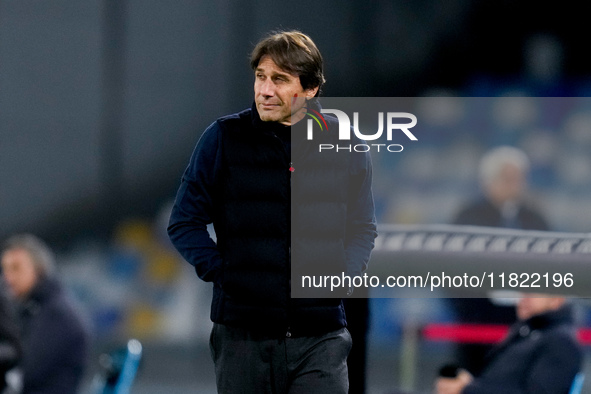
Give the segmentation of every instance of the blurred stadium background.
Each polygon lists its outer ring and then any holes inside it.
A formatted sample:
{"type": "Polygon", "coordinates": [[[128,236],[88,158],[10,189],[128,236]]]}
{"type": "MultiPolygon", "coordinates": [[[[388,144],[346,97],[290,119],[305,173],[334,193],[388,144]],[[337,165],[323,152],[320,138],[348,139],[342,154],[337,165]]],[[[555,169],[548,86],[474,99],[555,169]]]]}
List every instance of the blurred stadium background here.
{"type": "MultiPolygon", "coordinates": [[[[477,193],[476,166],[481,154],[493,145],[510,144],[526,150],[533,162],[530,193],[557,231],[589,232],[591,205],[591,99],[591,59],[586,54],[583,14],[574,0],[561,3],[457,0],[389,1],[303,1],[283,5],[270,1],[132,1],[2,0],[0,4],[0,237],[27,230],[45,238],[57,251],[63,280],[81,303],[95,334],[93,369],[100,353],[124,344],[127,338],[138,337],[144,344],[145,360],[132,393],[214,393],[213,371],[208,348],[210,287],[200,281],[169,245],[165,229],[171,203],[192,150],[202,130],[219,116],[245,108],[252,100],[252,78],[247,58],[255,42],[269,30],[299,28],[315,39],[326,61],[324,96],[449,96],[445,109],[431,119],[433,135],[399,155],[380,156],[376,163],[375,193],[379,223],[448,223],[462,203],[477,193]],[[494,120],[483,125],[473,121],[470,97],[497,96],[482,112],[494,120]],[[579,97],[551,101],[551,107],[533,97],[579,97]]],[[[370,393],[383,393],[402,384],[425,389],[454,346],[447,343],[433,343],[419,339],[414,373],[404,366],[403,326],[410,315],[420,324],[454,320],[445,300],[400,300],[372,299],[372,324],[368,384],[370,393]]],[[[580,325],[588,323],[586,307],[581,307],[580,325]]]]}

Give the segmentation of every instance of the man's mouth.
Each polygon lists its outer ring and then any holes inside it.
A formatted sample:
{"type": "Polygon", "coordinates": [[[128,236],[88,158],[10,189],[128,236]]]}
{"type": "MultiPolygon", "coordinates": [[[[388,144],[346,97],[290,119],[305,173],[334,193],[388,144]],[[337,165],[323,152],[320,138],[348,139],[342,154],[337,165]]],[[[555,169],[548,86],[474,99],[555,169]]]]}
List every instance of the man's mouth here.
{"type": "Polygon", "coordinates": [[[275,109],[280,106],[280,104],[274,103],[260,103],[259,105],[264,109],[268,110],[275,109]]]}

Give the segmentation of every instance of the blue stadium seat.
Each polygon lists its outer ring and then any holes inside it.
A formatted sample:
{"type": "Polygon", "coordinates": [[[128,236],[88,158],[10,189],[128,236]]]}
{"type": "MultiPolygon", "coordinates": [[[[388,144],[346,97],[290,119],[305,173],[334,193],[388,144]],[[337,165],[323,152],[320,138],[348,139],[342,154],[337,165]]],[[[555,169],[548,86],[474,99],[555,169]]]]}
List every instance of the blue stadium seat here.
{"type": "Polygon", "coordinates": [[[584,374],[580,371],[575,377],[572,384],[570,389],[569,394],[579,394],[583,391],[582,390],[584,379],[584,374]]]}

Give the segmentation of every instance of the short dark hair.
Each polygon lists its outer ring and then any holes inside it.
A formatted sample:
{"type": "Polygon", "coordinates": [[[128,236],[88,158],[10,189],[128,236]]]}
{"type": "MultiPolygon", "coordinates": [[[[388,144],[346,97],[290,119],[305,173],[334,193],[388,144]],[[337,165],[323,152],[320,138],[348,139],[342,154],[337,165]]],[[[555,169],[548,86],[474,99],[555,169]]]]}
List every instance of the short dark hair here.
{"type": "Polygon", "coordinates": [[[277,66],[286,71],[298,75],[302,86],[305,90],[317,87],[319,88],[316,95],[320,94],[320,89],[325,81],[323,73],[323,60],[320,52],[310,37],[296,30],[288,31],[273,32],[259,42],[255,47],[251,55],[250,65],[253,70],[256,70],[262,57],[267,55],[272,59],[277,66]]]}

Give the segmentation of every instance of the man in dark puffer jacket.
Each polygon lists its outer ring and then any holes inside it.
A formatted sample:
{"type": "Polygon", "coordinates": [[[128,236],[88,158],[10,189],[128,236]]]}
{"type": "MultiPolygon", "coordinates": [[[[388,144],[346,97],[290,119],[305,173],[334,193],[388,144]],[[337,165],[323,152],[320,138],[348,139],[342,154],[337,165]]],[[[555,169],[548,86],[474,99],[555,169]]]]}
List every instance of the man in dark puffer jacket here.
{"type": "MultiPolygon", "coordinates": [[[[210,343],[215,366],[218,392],[226,393],[348,393],[346,358],[352,345],[341,298],[291,298],[291,272],[307,272],[308,268],[322,266],[329,272],[359,275],[366,269],[376,232],[371,184],[371,162],[367,153],[321,155],[305,143],[304,117],[307,109],[321,110],[313,101],[324,81],[321,55],[310,38],[296,31],[273,34],[261,41],[252,52],[251,65],[255,73],[255,101],[252,108],[217,120],[202,135],[184,174],[171,217],[168,232],[173,243],[186,260],[194,266],[199,277],[214,284],[211,318],[214,323],[210,343]],[[206,226],[214,223],[217,244],[209,237],[206,226]]],[[[336,133],[325,133],[318,137],[329,144],[336,137],[336,133]]],[[[327,116],[328,129],[338,130],[337,119],[327,116]]]]}
{"type": "Polygon", "coordinates": [[[436,383],[437,394],[568,394],[576,374],[582,369],[582,351],[576,340],[571,307],[563,297],[545,295],[529,295],[521,298],[516,309],[519,321],[513,325],[506,339],[492,350],[487,357],[483,371],[474,379],[466,370],[461,370],[456,378],[439,378],[436,383]]]}
{"type": "Polygon", "coordinates": [[[86,368],[89,339],[87,327],[73,303],[56,278],[53,255],[47,245],[37,237],[29,234],[14,235],[5,242],[1,258],[2,273],[12,294],[18,302],[22,356],[19,366],[23,373],[23,394],[76,394],[86,368]]]}

